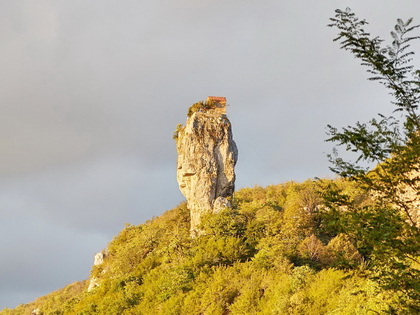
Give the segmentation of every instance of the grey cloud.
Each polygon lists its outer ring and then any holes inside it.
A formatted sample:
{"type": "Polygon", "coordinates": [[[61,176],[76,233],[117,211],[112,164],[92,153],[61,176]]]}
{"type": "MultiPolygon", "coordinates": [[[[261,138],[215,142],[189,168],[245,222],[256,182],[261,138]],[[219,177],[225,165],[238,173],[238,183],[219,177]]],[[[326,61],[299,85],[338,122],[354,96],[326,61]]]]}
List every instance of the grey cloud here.
{"type": "MultiPolygon", "coordinates": [[[[331,176],[325,156],[332,147],[324,142],[326,124],[341,126],[367,120],[378,112],[388,113],[391,108],[385,89],[366,80],[365,70],[331,40],[336,34],[325,26],[335,9],[347,5],[341,1],[316,2],[265,0],[195,1],[80,0],[64,1],[41,0],[37,1],[0,1],[0,216],[0,250],[2,257],[0,264],[0,308],[25,302],[66,284],[87,277],[93,254],[101,249],[126,223],[138,224],[174,206],[182,200],[175,178],[175,146],[171,138],[175,125],[185,121],[187,108],[193,103],[212,95],[225,95],[230,105],[228,112],[240,153],[237,169],[237,187],[271,184],[317,176],[331,176]]],[[[371,21],[371,30],[387,36],[396,18],[407,18],[420,9],[418,0],[406,0],[403,4],[388,0],[355,1],[351,5],[357,14],[371,21]]]]}
{"type": "Polygon", "coordinates": [[[2,256],[8,258],[0,260],[0,280],[3,285],[0,288],[0,306],[14,306],[20,303],[26,303],[37,297],[57,289],[61,286],[56,279],[61,279],[70,284],[77,279],[82,279],[87,277],[92,260],[92,256],[103,243],[109,241],[109,237],[92,233],[88,231],[81,232],[52,225],[29,213],[24,216],[19,217],[19,220],[9,219],[2,217],[1,227],[2,235],[0,245],[2,256]],[[75,268],[68,269],[62,267],[71,264],[75,268]]]}
{"type": "MultiPolygon", "coordinates": [[[[160,183],[167,181],[168,174],[173,172],[174,166],[170,168],[163,166],[159,169],[144,169],[134,158],[127,157],[123,158],[110,158],[92,161],[88,163],[58,168],[52,168],[40,174],[33,174],[0,182],[1,195],[3,203],[10,205],[11,209],[5,209],[9,215],[25,218],[26,213],[30,210],[31,216],[39,217],[54,225],[75,229],[81,232],[87,231],[111,235],[123,227],[126,222],[142,222],[148,219],[157,212],[169,209],[181,200],[176,189],[169,189],[164,185],[160,188],[160,183]],[[165,199],[158,198],[164,194],[165,199]]],[[[176,182],[173,178],[172,185],[176,187],[176,182]]]]}

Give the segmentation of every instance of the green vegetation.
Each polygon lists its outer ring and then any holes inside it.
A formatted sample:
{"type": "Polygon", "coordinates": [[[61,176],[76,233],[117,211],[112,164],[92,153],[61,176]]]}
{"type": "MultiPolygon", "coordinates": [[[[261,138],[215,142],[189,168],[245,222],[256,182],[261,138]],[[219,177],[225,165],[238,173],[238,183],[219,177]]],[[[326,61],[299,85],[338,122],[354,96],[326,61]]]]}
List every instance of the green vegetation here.
{"type": "Polygon", "coordinates": [[[0,314],[27,314],[37,307],[45,314],[272,314],[366,314],[389,311],[402,308],[398,300],[389,292],[380,288],[376,282],[365,277],[372,270],[363,253],[366,249],[340,230],[335,213],[324,202],[322,196],[334,185],[352,204],[360,206],[372,202],[365,192],[352,183],[344,180],[324,180],[299,183],[290,182],[275,186],[247,188],[236,192],[234,200],[235,208],[204,217],[202,227],[206,234],[192,240],[189,229],[189,212],[184,203],[158,217],[138,226],[128,226],[108,245],[108,253],[103,264],[92,268],[92,275],[99,280],[100,285],[90,292],[86,292],[87,283],[73,285],[13,310],[5,310],[0,314]]]}
{"type": "Polygon", "coordinates": [[[362,246],[361,252],[372,264],[372,272],[370,276],[378,282],[382,288],[392,290],[409,311],[413,313],[420,313],[420,259],[420,237],[418,212],[420,191],[420,117],[417,112],[420,101],[420,70],[414,68],[412,61],[413,52],[409,50],[411,41],[420,38],[409,34],[419,26],[411,26],[412,18],[405,22],[399,19],[391,33],[393,40],[391,45],[385,46],[380,38],[372,36],[363,29],[368,22],[359,19],[348,9],[344,11],[337,10],[330,26],[339,29],[339,35],[335,40],[341,42],[341,48],[351,52],[354,56],[362,61],[362,65],[367,66],[372,80],[377,81],[386,87],[394,99],[393,103],[396,109],[392,116],[379,115],[378,119],[373,119],[368,123],[359,123],[340,130],[330,126],[330,140],[356,154],[355,163],[345,161],[337,155],[331,157],[334,166],[332,170],[354,182],[368,194],[376,196],[369,205],[355,206],[338,193],[330,199],[330,204],[334,203],[336,207],[346,207],[349,211],[342,215],[344,231],[352,235],[353,239],[362,246]],[[365,167],[370,164],[374,167],[365,167]]]}
{"type": "MultiPolygon", "coordinates": [[[[216,102],[212,100],[208,100],[210,101],[200,101],[196,103],[195,103],[188,109],[187,116],[190,117],[196,112],[205,112],[212,109],[216,108],[216,102]]],[[[183,124],[177,124],[177,125],[173,134],[172,138],[177,141],[179,132],[184,128],[183,124]]]]}
{"type": "MultiPolygon", "coordinates": [[[[412,211],[419,199],[420,120],[417,112],[420,99],[420,72],[410,64],[412,53],[407,51],[409,42],[417,37],[405,37],[417,27],[400,20],[392,33],[394,40],[391,46],[382,47],[382,40],[376,37],[372,38],[363,28],[368,22],[360,20],[349,10],[337,10],[331,25],[340,31],[338,38],[343,48],[350,51],[366,65],[374,76],[372,80],[380,81],[395,98],[398,117],[381,115],[367,124],[358,123],[341,131],[330,126],[330,140],[357,154],[356,163],[346,162],[336,154],[331,155],[332,169],[342,177],[335,180],[311,180],[301,183],[290,182],[266,187],[245,188],[235,193],[233,200],[234,207],[202,218],[203,235],[191,239],[189,228],[190,217],[185,203],[139,226],[127,226],[107,247],[108,252],[103,264],[93,267],[91,276],[98,280],[99,286],[87,293],[87,282],[76,283],[12,310],[4,309],[0,314],[29,314],[36,308],[45,314],[291,314],[420,314],[420,267],[419,258],[420,248],[418,222],[412,211]],[[371,163],[371,167],[362,167],[365,162],[371,163]]],[[[208,104],[199,101],[190,108],[189,116],[195,111],[208,109],[208,104]]]]}
{"type": "Polygon", "coordinates": [[[173,134],[173,139],[176,140],[178,139],[178,135],[180,131],[184,128],[183,124],[177,124],[176,128],[173,134]]]}
{"type": "Polygon", "coordinates": [[[187,115],[188,117],[192,116],[195,112],[199,111],[203,111],[204,112],[208,110],[213,109],[216,107],[216,102],[211,100],[207,101],[201,101],[194,104],[188,109],[188,113],[187,115]]]}
{"type": "MultiPolygon", "coordinates": [[[[212,100],[208,100],[210,101],[200,101],[191,105],[189,109],[188,108],[187,116],[190,117],[196,112],[205,112],[212,109],[216,108],[216,102],[212,100]]],[[[173,134],[172,138],[177,141],[179,132],[184,128],[183,124],[177,124],[177,125],[173,134]]]]}

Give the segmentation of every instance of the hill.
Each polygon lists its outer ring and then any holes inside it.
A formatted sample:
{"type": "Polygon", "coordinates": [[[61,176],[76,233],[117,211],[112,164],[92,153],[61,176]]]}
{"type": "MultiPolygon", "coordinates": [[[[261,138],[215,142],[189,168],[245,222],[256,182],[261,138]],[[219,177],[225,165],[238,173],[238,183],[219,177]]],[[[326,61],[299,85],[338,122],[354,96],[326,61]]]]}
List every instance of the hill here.
{"type": "Polygon", "coordinates": [[[237,150],[231,136],[230,124],[225,116],[225,97],[210,97],[211,102],[198,102],[190,108],[186,126],[178,125],[174,135],[179,155],[177,166],[178,183],[188,202],[181,205],[139,226],[128,225],[99,256],[91,272],[90,281],[78,282],[15,309],[5,309],[0,314],[228,314],[420,314],[419,210],[420,180],[420,117],[417,113],[420,104],[419,71],[411,64],[413,52],[408,50],[410,41],[420,37],[406,35],[420,26],[411,26],[412,19],[405,21],[397,20],[392,44],[384,47],[379,37],[373,37],[363,29],[367,23],[347,9],[337,11],[330,25],[340,31],[336,40],[369,68],[370,79],[382,83],[394,98],[395,116],[379,115],[368,122],[340,129],[328,125],[329,140],[337,145],[330,156],[333,171],[342,178],[334,180],[311,180],[301,183],[290,182],[278,185],[243,189],[233,194],[235,176],[233,170],[237,157],[237,150]],[[355,154],[354,160],[345,161],[338,153],[337,146],[355,154]]]}
{"type": "Polygon", "coordinates": [[[366,314],[388,312],[403,308],[392,293],[380,288],[377,283],[365,276],[372,269],[367,259],[366,248],[358,246],[356,232],[343,234],[341,219],[328,205],[322,197],[332,187],[349,198],[352,203],[359,205],[368,204],[370,200],[366,193],[350,182],[342,180],[309,180],[302,183],[289,182],[278,185],[240,189],[234,194],[233,208],[203,217],[201,228],[205,234],[194,238],[190,237],[189,214],[185,203],[141,225],[129,225],[116,236],[107,247],[104,262],[92,267],[91,276],[99,285],[88,292],[88,281],[78,282],[15,309],[4,309],[0,314],[210,314],[366,314]]]}

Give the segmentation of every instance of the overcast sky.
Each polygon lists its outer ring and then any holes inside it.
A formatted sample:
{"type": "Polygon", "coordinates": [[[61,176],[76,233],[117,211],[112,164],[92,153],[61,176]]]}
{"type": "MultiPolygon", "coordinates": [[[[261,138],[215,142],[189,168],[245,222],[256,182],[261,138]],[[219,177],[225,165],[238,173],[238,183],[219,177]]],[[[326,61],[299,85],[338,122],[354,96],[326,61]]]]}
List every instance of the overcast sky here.
{"type": "Polygon", "coordinates": [[[31,301],[40,296],[88,276],[94,257],[127,223],[139,224],[174,207],[183,200],[176,181],[176,149],[171,135],[177,123],[185,123],[188,106],[211,95],[225,96],[229,104],[228,113],[239,150],[236,187],[276,184],[291,180],[302,181],[309,178],[331,176],[326,156],[332,145],[324,143],[327,124],[341,126],[367,120],[379,112],[387,114],[391,113],[387,92],[380,86],[366,80],[367,74],[355,59],[332,42],[336,31],[326,27],[336,8],[351,7],[356,14],[370,21],[369,30],[388,39],[396,19],[414,17],[419,24],[420,1],[416,0],[305,1],[301,0],[123,0],[0,0],[0,289],[0,309],[31,301]]]}

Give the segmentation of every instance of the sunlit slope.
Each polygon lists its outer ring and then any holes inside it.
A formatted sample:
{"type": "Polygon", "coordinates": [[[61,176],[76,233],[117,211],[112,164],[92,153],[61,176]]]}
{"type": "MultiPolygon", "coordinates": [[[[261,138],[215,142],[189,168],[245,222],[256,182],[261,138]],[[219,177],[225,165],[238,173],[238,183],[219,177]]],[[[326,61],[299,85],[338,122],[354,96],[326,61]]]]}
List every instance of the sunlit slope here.
{"type": "Polygon", "coordinates": [[[127,227],[108,244],[104,263],[93,267],[91,275],[100,284],[88,293],[88,281],[73,284],[13,310],[3,310],[0,314],[102,314],[318,314],[370,314],[374,311],[380,312],[394,305],[393,297],[383,292],[371,281],[362,277],[369,267],[364,258],[364,248],[358,248],[353,235],[342,234],[338,214],[329,208],[320,196],[333,187],[346,195],[358,204],[369,203],[369,199],[358,189],[351,184],[341,180],[290,182],[274,186],[247,188],[236,192],[233,202],[235,208],[203,217],[204,236],[190,238],[189,213],[185,203],[141,225],[127,227]]]}

